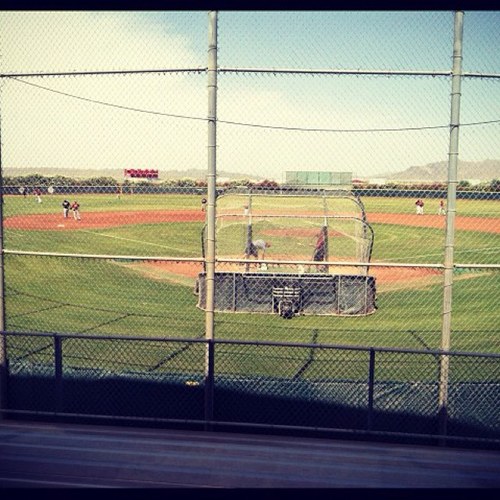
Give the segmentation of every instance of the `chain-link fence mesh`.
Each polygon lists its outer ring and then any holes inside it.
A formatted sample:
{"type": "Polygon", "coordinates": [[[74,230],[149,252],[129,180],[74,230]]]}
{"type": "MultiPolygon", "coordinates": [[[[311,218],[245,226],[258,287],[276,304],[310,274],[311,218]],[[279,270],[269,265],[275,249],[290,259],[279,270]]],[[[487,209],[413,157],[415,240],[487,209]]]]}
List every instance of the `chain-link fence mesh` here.
{"type": "MultiPolygon", "coordinates": [[[[289,342],[434,351],[443,346],[446,289],[452,287],[450,349],[475,353],[500,353],[496,307],[499,294],[500,89],[497,12],[466,12],[464,18],[460,110],[460,142],[456,183],[450,175],[450,114],[455,12],[219,12],[217,23],[217,93],[215,194],[207,165],[207,17],[205,12],[11,12],[1,12],[1,100],[3,331],[200,339],[206,336],[212,319],[210,250],[214,243],[213,334],[217,341],[289,342]],[[445,271],[452,250],[452,283],[445,271]],[[215,243],[210,238],[210,223],[214,224],[215,243]]],[[[256,345],[222,346],[215,367],[220,400],[256,384],[290,384],[280,390],[294,400],[302,370],[328,379],[328,389],[339,383],[335,398],[357,405],[357,382],[345,387],[342,381],[366,352],[338,352],[339,359],[305,348],[271,355],[256,345]],[[268,365],[282,372],[262,381],[268,365]]],[[[394,374],[382,363],[376,369],[388,374],[375,391],[374,408],[399,408],[379,394],[392,394],[426,416],[438,397],[435,356],[405,354],[403,366],[424,362],[393,391],[394,374]]],[[[64,341],[63,355],[74,370],[142,371],[164,360],[164,347],[136,349],[136,360],[125,368],[103,339],[98,348],[77,339],[64,341]]],[[[52,340],[31,338],[26,352],[54,356],[52,340]]],[[[450,388],[450,412],[465,413],[466,402],[454,403],[450,388]]],[[[306,421],[290,412],[289,424],[302,425],[306,421]]],[[[204,373],[203,355],[192,373],[204,373]]],[[[239,419],[235,404],[225,417],[239,419]]],[[[167,362],[161,376],[175,369],[167,362]]],[[[5,351],[9,361],[17,347],[5,351]]]]}
{"type": "MultiPolygon", "coordinates": [[[[453,378],[449,385],[450,399],[447,435],[441,433],[436,403],[439,390],[438,376],[441,356],[438,351],[409,351],[321,345],[316,333],[309,344],[216,341],[214,353],[213,421],[223,425],[267,426],[351,432],[357,431],[453,439],[481,439],[493,443],[498,439],[498,356],[450,354],[453,378]]],[[[54,334],[6,334],[9,353],[9,396],[11,413],[36,412],[41,415],[51,414],[98,418],[202,422],[206,417],[205,364],[206,340],[130,337],[109,337],[54,334]]]]}
{"type": "Polygon", "coordinates": [[[6,278],[6,307],[9,312],[6,319],[6,328],[11,331],[34,331],[47,332],[121,334],[153,336],[159,335],[197,338],[204,336],[204,316],[194,305],[194,294],[184,273],[193,273],[200,264],[195,262],[155,261],[144,261],[128,259],[94,259],[7,255],[5,260],[6,278]]]}
{"type": "Polygon", "coordinates": [[[16,410],[56,412],[68,414],[175,419],[181,418],[194,420],[203,418],[203,393],[198,386],[203,378],[205,345],[194,342],[167,342],[161,339],[141,340],[136,337],[129,340],[120,337],[92,338],[64,336],[37,336],[17,335],[8,338],[9,360],[9,394],[10,406],[16,410]]]}

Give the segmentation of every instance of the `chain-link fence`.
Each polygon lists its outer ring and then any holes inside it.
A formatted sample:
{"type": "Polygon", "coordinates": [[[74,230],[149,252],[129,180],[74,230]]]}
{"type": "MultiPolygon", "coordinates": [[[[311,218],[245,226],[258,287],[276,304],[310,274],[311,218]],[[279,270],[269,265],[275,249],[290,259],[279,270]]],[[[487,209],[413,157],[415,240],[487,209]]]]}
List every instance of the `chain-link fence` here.
{"type": "Polygon", "coordinates": [[[163,337],[4,333],[9,351],[8,415],[20,418],[24,415],[53,416],[88,420],[107,419],[112,423],[128,421],[181,423],[200,426],[267,428],[310,432],[351,434],[356,432],[368,436],[403,438],[407,440],[497,446],[500,441],[498,410],[499,385],[499,355],[450,354],[453,377],[449,385],[449,405],[445,428],[437,407],[441,351],[352,347],[318,344],[316,335],[306,344],[236,341],[215,341],[212,353],[215,374],[211,398],[206,398],[205,363],[207,339],[168,339],[163,337]]]}
{"type": "MultiPolygon", "coordinates": [[[[497,53],[499,12],[391,11],[251,12],[192,12],[1,12],[1,209],[2,331],[11,332],[180,339],[318,344],[381,349],[448,350],[481,354],[500,354],[498,331],[500,197],[500,60],[497,53]]],[[[446,389],[461,369],[440,359],[439,379],[416,374],[405,390],[428,394],[411,404],[466,412],[464,399],[452,404],[453,390],[436,389],[436,379],[446,389]]],[[[284,371],[279,377],[292,383],[304,362],[257,354],[244,354],[260,348],[244,344],[219,355],[228,359],[218,377],[233,363],[241,380],[251,380],[268,361],[284,371]]],[[[352,365],[346,358],[318,362],[318,353],[312,366],[340,384],[352,365]]],[[[94,361],[86,370],[106,370],[106,361],[86,342],[80,357],[94,361]]],[[[138,349],[145,367],[162,362],[150,348],[138,349]]],[[[66,342],[65,360],[81,349],[77,339],[66,342]]],[[[207,376],[203,354],[192,371],[207,376]]],[[[17,356],[4,344],[2,364],[17,356]]],[[[387,409],[392,405],[376,398],[373,403],[387,409]]],[[[304,425],[304,420],[291,418],[289,425],[304,425]]],[[[400,375],[387,375],[387,385],[400,375]]]]}

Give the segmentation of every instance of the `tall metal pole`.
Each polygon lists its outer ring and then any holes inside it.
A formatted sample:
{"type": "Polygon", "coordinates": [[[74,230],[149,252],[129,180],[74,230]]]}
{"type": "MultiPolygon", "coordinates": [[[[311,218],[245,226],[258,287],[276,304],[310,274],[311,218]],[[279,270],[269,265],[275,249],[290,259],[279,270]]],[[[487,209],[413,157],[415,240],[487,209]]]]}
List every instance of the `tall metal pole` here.
{"type": "MultiPolygon", "coordinates": [[[[326,196],[326,192],[323,190],[323,207],[324,217],[323,226],[321,230],[323,232],[324,244],[324,253],[323,260],[328,262],[329,258],[329,248],[328,225],[328,217],[327,219],[328,212],[328,208],[326,196]]],[[[329,272],[329,266],[325,265],[322,270],[328,274],[329,272]]],[[[319,271],[316,267],[315,272],[319,271]]]]}
{"type": "MultiPolygon", "coordinates": [[[[2,161],[1,138],[1,118],[0,121],[0,332],[4,332],[6,324],[5,323],[5,290],[4,267],[4,248],[3,203],[4,199],[3,194],[3,176],[2,161]]],[[[1,412],[7,408],[6,394],[7,376],[7,364],[6,339],[4,335],[0,333],[0,420],[4,414],[1,412]]]]}
{"type": "MultiPolygon", "coordinates": [[[[454,21],[454,35],[452,81],[449,155],[448,170],[446,230],[444,264],[444,286],[443,299],[442,322],[441,351],[448,351],[451,345],[452,293],[453,277],[456,198],[458,154],[459,134],[462,63],[463,11],[456,11],[454,21]]],[[[440,357],[439,415],[440,433],[443,437],[446,433],[449,373],[449,356],[445,354],[440,357]]]]}
{"type": "Polygon", "coordinates": [[[215,249],[216,183],[216,131],[217,109],[217,11],[211,11],[207,14],[209,19],[208,32],[208,144],[207,202],[206,220],[207,224],[206,278],[206,302],[205,325],[205,335],[207,342],[205,372],[205,420],[208,424],[213,418],[214,370],[214,317],[215,295],[215,249]]]}

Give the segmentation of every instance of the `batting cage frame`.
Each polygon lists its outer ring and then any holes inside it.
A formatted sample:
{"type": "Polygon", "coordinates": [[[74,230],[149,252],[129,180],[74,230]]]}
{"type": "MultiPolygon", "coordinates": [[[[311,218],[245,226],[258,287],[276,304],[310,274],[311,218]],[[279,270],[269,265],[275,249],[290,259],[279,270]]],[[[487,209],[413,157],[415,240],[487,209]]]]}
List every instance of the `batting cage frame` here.
{"type": "MultiPolygon", "coordinates": [[[[373,247],[374,231],[367,221],[364,206],[358,196],[347,190],[312,190],[304,189],[282,190],[230,189],[217,197],[216,232],[216,251],[214,311],[279,314],[282,318],[291,318],[296,315],[368,315],[376,311],[376,278],[369,275],[369,265],[373,247]],[[275,238],[272,245],[268,239],[275,238]]],[[[194,290],[198,297],[197,307],[207,310],[206,272],[205,268],[198,276],[194,290]]],[[[202,252],[205,256],[205,227],[202,233],[202,252]]]]}

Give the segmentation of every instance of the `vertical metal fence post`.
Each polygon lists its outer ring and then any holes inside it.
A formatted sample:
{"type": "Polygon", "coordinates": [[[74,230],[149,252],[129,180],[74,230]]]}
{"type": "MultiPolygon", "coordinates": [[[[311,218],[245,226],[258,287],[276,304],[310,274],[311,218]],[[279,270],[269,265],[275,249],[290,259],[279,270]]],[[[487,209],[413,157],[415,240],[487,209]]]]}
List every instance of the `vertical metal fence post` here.
{"type": "Polygon", "coordinates": [[[369,368],[368,391],[368,408],[367,429],[371,431],[373,424],[373,411],[374,393],[375,371],[375,350],[372,348],[370,348],[369,355],[369,368]]]}
{"type": "MultiPolygon", "coordinates": [[[[324,218],[322,231],[324,231],[324,252],[323,261],[329,261],[330,249],[329,243],[330,243],[328,235],[328,217],[327,219],[328,212],[328,208],[327,203],[326,194],[327,193],[323,192],[323,210],[324,218]]],[[[329,267],[328,265],[324,267],[325,272],[329,274],[329,267]]],[[[315,272],[317,272],[318,268],[315,268],[315,272]]]]}
{"type": "MultiPolygon", "coordinates": [[[[462,60],[463,12],[456,11],[454,21],[454,35],[451,104],[450,135],[448,171],[446,228],[444,266],[444,279],[442,325],[441,350],[446,351],[450,350],[451,340],[452,286],[453,282],[454,248],[457,175],[460,111],[462,60]]],[[[439,403],[438,409],[439,433],[442,436],[446,435],[449,373],[449,355],[443,354],[440,360],[439,403]]]]}
{"type": "Polygon", "coordinates": [[[54,337],[54,359],[55,393],[55,409],[56,413],[60,413],[63,408],[63,390],[62,386],[63,382],[63,367],[62,344],[62,340],[59,335],[55,334],[54,337]]]}
{"type": "Polygon", "coordinates": [[[2,166],[1,133],[1,118],[0,120],[0,332],[3,332],[0,335],[0,420],[3,416],[3,412],[7,407],[7,361],[6,338],[3,333],[5,330],[5,290],[4,267],[4,248],[3,203],[3,171],[2,166]]]}
{"type": "Polygon", "coordinates": [[[208,15],[209,20],[208,31],[208,117],[208,161],[207,184],[207,209],[206,213],[207,233],[206,270],[206,297],[205,336],[207,340],[205,358],[205,420],[208,424],[213,418],[214,374],[214,358],[214,317],[215,295],[215,245],[216,165],[216,130],[217,108],[217,11],[211,11],[208,15]]]}

